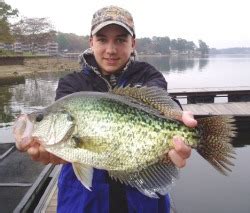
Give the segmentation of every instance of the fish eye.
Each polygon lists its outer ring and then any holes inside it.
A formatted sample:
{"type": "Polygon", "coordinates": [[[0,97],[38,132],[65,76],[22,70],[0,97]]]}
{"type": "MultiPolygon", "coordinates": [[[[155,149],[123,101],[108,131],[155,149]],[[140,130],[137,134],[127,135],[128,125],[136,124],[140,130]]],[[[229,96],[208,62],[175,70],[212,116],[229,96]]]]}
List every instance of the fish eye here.
{"type": "Polygon", "coordinates": [[[44,116],[42,113],[38,114],[36,117],[36,121],[39,122],[43,120],[44,116]]]}
{"type": "Polygon", "coordinates": [[[72,115],[68,114],[67,115],[67,120],[70,121],[74,121],[74,117],[72,115]]]}

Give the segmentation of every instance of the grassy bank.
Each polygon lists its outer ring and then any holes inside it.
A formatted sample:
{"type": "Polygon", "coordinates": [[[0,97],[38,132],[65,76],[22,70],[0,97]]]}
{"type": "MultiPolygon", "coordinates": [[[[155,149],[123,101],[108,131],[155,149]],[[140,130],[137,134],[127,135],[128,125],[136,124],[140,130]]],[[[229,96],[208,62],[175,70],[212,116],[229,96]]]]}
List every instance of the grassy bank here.
{"type": "Polygon", "coordinates": [[[18,76],[25,76],[36,73],[51,72],[70,71],[75,70],[79,70],[80,66],[76,58],[72,59],[66,58],[40,58],[36,59],[32,58],[28,58],[24,60],[24,65],[8,65],[0,66],[0,77],[1,79],[14,77],[12,78],[14,78],[18,76]]]}

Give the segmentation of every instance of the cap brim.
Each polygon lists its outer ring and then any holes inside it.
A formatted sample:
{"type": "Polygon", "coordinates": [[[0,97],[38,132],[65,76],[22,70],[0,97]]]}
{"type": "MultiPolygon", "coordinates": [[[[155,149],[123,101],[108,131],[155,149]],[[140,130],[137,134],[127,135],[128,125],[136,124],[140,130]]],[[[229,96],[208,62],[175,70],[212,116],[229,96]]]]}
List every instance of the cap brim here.
{"type": "Polygon", "coordinates": [[[117,21],[105,21],[107,22],[103,22],[101,23],[97,26],[91,31],[91,35],[94,35],[100,30],[104,27],[111,24],[115,24],[121,26],[127,30],[131,36],[134,36],[134,34],[132,30],[127,26],[121,22],[117,21]]]}

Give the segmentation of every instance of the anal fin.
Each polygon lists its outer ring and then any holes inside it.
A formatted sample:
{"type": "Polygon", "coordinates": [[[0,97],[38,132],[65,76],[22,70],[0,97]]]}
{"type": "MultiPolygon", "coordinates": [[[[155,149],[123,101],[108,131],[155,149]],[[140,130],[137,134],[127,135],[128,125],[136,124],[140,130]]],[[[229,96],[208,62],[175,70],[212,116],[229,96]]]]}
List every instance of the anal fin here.
{"type": "Polygon", "coordinates": [[[155,198],[159,198],[158,194],[162,195],[166,195],[169,191],[175,180],[178,178],[179,174],[178,170],[175,166],[174,164],[169,164],[167,165],[161,162],[152,165],[140,171],[138,171],[127,173],[123,171],[109,171],[109,175],[115,179],[117,179],[121,182],[131,186],[137,188],[140,192],[149,197],[155,198]]]}

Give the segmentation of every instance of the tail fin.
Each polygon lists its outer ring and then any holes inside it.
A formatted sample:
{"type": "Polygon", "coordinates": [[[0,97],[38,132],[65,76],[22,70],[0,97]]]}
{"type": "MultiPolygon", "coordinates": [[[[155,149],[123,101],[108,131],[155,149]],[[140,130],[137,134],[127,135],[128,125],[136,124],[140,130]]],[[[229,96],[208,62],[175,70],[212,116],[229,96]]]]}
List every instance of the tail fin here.
{"type": "Polygon", "coordinates": [[[234,118],[229,116],[213,116],[209,117],[198,119],[198,128],[200,132],[201,136],[200,142],[198,144],[197,149],[198,153],[214,166],[218,171],[227,176],[227,172],[232,170],[228,167],[235,165],[228,159],[235,158],[235,152],[231,143],[232,138],[236,136],[236,128],[234,124],[234,118]]]}

